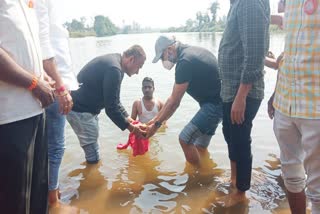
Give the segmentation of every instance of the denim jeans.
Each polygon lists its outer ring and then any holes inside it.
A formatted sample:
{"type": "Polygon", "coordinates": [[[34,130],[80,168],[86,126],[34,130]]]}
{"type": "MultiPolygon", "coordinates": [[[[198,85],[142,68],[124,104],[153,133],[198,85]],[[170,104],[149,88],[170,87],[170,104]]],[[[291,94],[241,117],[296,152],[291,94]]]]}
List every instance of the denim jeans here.
{"type": "Polygon", "coordinates": [[[82,112],[78,112],[72,111],[67,115],[67,119],[78,138],[80,143],[80,145],[83,149],[85,153],[85,157],[87,162],[92,164],[96,163],[100,160],[99,151],[99,146],[98,142],[99,132],[98,115],[90,114],[92,113],[82,112]]]}
{"type": "Polygon", "coordinates": [[[261,104],[261,100],[251,98],[247,98],[246,102],[245,117],[244,121],[241,125],[233,124],[231,122],[231,114],[232,102],[228,103],[223,103],[223,132],[225,140],[228,144],[229,160],[236,162],[236,174],[237,176],[236,183],[238,190],[242,191],[246,191],[250,188],[252,165],[252,161],[251,144],[252,140],[251,137],[252,123],[261,104]]]}
{"type": "Polygon", "coordinates": [[[208,147],[211,139],[214,134],[216,129],[221,121],[222,117],[222,103],[214,104],[210,103],[206,103],[202,105],[200,109],[192,119],[184,128],[179,135],[179,139],[180,139],[187,144],[193,144],[204,148],[208,147]]]}
{"type": "Polygon", "coordinates": [[[46,108],[46,119],[47,135],[48,147],[49,169],[49,190],[54,190],[58,189],[59,183],[58,181],[59,177],[59,170],[63,156],[65,148],[65,126],[66,116],[59,112],[59,105],[57,100],[52,104],[46,108]]]}

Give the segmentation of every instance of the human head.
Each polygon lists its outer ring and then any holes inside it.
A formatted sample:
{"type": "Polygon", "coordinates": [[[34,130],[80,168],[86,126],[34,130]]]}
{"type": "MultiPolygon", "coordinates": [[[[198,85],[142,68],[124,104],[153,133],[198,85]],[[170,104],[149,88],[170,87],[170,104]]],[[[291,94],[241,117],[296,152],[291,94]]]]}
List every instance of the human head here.
{"type": "Polygon", "coordinates": [[[153,79],[149,77],[145,77],[142,82],[142,91],[144,95],[144,97],[148,99],[152,99],[153,98],[153,94],[155,89],[154,87],[154,83],[153,79]]]}
{"type": "Polygon", "coordinates": [[[143,65],[146,59],[146,55],[142,47],[138,45],[134,45],[131,47],[123,53],[122,58],[121,64],[122,68],[124,71],[128,76],[132,76],[134,74],[138,74],[140,69],[143,65]]]}
{"type": "Polygon", "coordinates": [[[161,58],[164,67],[169,70],[171,69],[176,62],[177,60],[177,53],[176,42],[175,37],[169,37],[161,35],[157,40],[155,44],[155,52],[156,54],[152,62],[155,63],[159,61],[161,58]]]}

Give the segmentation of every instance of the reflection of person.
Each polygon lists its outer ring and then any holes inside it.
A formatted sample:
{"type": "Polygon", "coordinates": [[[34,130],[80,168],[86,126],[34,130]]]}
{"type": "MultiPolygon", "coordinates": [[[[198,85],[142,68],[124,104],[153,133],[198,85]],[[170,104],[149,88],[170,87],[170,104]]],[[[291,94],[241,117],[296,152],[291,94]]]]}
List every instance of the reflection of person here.
{"type": "Polygon", "coordinates": [[[47,213],[48,174],[47,157],[47,145],[44,131],[44,127],[43,109],[52,103],[54,99],[53,89],[48,82],[43,80],[42,62],[38,32],[35,13],[33,8],[28,6],[27,1],[19,1],[3,0],[0,4],[0,99],[1,107],[0,122],[0,213],[47,213]]]}
{"type": "Polygon", "coordinates": [[[231,206],[238,202],[246,200],[245,193],[250,187],[252,166],[251,139],[251,135],[252,123],[257,113],[264,95],[264,70],[264,59],[267,53],[269,46],[269,19],[270,15],[269,0],[263,0],[259,1],[253,0],[248,0],[244,1],[236,0],[230,0],[231,4],[228,16],[228,21],[220,44],[218,61],[219,59],[220,76],[222,80],[221,95],[223,102],[223,133],[228,146],[229,157],[231,165],[231,182],[238,190],[227,196],[225,206],[231,206]]]}
{"type": "Polygon", "coordinates": [[[58,7],[61,7],[61,1],[55,0],[42,0],[36,2],[35,7],[38,17],[40,29],[40,43],[42,51],[43,61],[45,71],[52,77],[55,82],[55,86],[58,100],[56,101],[46,109],[46,120],[48,147],[49,169],[49,204],[52,205],[59,201],[58,196],[58,180],[59,170],[64,151],[65,141],[64,133],[66,116],[64,115],[70,111],[72,107],[72,100],[68,90],[73,90],[77,88],[77,82],[74,75],[71,70],[71,59],[69,51],[68,38],[68,34],[62,25],[63,21],[59,21],[58,7]]]}
{"type": "Polygon", "coordinates": [[[142,82],[142,90],[144,97],[139,100],[137,100],[133,103],[132,110],[131,118],[135,121],[138,115],[139,121],[139,122],[143,123],[147,123],[156,116],[157,113],[162,109],[163,105],[162,101],[158,99],[153,97],[154,89],[155,91],[154,82],[150,77],[145,77],[142,82]]]}
{"type": "Polygon", "coordinates": [[[200,156],[202,152],[206,151],[212,137],[218,125],[221,121],[222,113],[222,106],[220,96],[220,82],[217,63],[215,56],[209,51],[203,48],[186,45],[176,41],[172,38],[161,36],[157,40],[155,45],[156,55],[153,61],[155,63],[161,59],[164,67],[169,70],[176,64],[175,73],[175,82],[171,96],[169,97],[162,110],[149,123],[148,132],[147,136],[152,136],[165,120],[169,119],[178,107],[185,92],[192,96],[200,104],[200,109],[189,123],[185,127],[179,135],[179,140],[187,161],[193,164],[200,164],[200,156]]]}
{"type": "Polygon", "coordinates": [[[132,120],[120,102],[120,90],[123,77],[125,72],[129,76],[137,74],[144,64],[146,57],[144,50],[139,45],[134,45],[122,54],[109,54],[97,57],[84,66],[77,76],[79,84],[81,84],[79,89],[71,92],[74,103],[74,106],[72,110],[67,116],[68,121],[75,132],[85,153],[85,156],[88,163],[96,163],[100,160],[99,153],[98,136],[99,132],[98,115],[102,109],[104,109],[109,118],[122,130],[128,129],[130,131],[142,137],[144,133],[139,125],[132,125],[132,120]]]}
{"type": "Polygon", "coordinates": [[[306,193],[312,205],[312,213],[320,214],[320,175],[319,171],[320,165],[319,157],[320,149],[320,67],[320,8],[317,1],[290,0],[286,2],[288,5],[285,12],[285,23],[284,30],[286,31],[284,55],[283,62],[279,70],[273,104],[275,109],[274,120],[274,130],[280,149],[280,156],[282,175],[287,190],[287,194],[290,207],[292,213],[306,213],[306,202],[305,187],[307,187],[306,193]]]}

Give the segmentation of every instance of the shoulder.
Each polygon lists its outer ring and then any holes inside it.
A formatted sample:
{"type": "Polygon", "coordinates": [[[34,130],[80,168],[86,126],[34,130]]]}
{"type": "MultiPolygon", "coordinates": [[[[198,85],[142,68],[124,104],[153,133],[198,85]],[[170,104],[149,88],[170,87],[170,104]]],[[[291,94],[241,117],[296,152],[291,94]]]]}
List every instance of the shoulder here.
{"type": "Polygon", "coordinates": [[[157,106],[159,107],[163,106],[163,104],[162,100],[161,100],[157,98],[156,99],[155,101],[157,106]]]}

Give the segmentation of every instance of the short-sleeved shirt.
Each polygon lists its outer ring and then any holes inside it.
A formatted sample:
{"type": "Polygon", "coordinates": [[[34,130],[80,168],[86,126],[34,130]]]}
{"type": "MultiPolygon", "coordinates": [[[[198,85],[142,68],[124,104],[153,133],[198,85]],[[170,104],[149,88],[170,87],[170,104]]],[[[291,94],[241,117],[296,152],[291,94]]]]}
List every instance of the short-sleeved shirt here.
{"type": "Polygon", "coordinates": [[[127,128],[129,124],[126,118],[129,116],[120,101],[120,91],[122,80],[124,76],[124,73],[121,69],[121,54],[109,54],[101,56],[94,59],[82,68],[77,77],[80,87],[78,90],[70,92],[74,102],[73,111],[80,112],[88,112],[94,114],[99,114],[102,109],[104,109],[109,118],[121,129],[123,130],[127,128]]]}
{"type": "Polygon", "coordinates": [[[175,83],[177,84],[190,83],[187,89],[187,93],[197,101],[201,105],[205,103],[217,103],[221,102],[220,95],[221,82],[219,78],[219,73],[218,69],[217,60],[213,54],[209,51],[203,48],[199,47],[185,45],[179,43],[177,49],[177,53],[178,57],[175,70],[175,83]]]}

